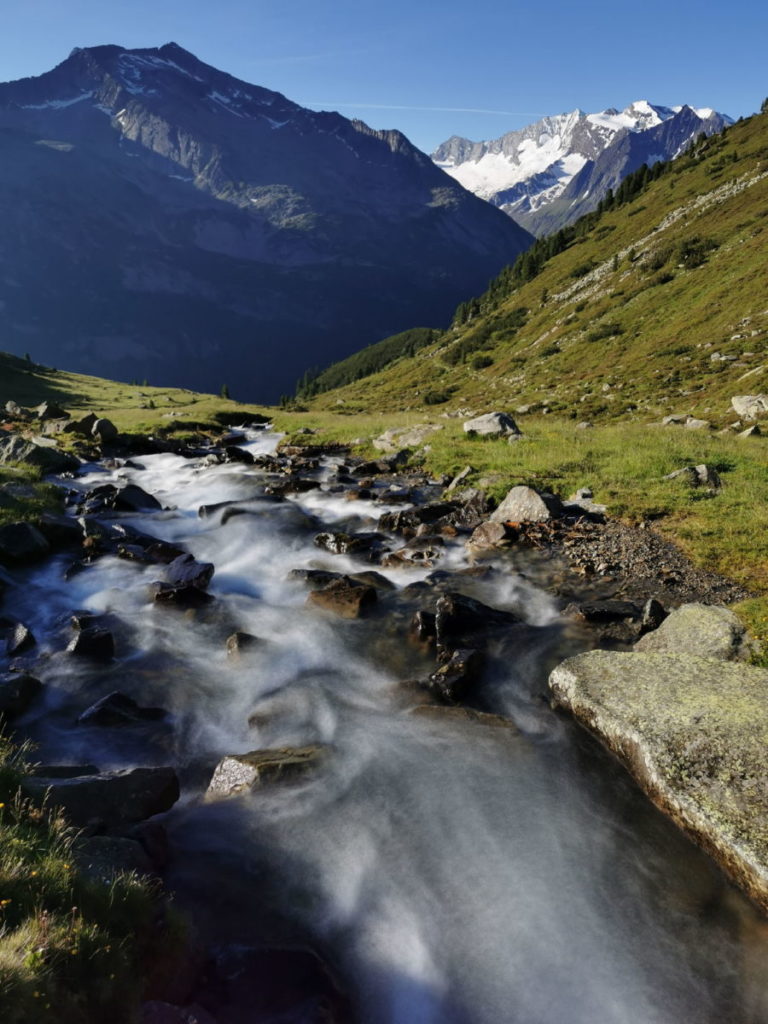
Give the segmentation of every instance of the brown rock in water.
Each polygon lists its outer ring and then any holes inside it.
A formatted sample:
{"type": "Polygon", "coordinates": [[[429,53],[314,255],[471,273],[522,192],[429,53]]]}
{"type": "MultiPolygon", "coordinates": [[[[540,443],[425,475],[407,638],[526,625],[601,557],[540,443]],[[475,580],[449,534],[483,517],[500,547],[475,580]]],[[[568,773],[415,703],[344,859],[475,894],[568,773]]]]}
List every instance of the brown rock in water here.
{"type": "Polygon", "coordinates": [[[247,632],[237,631],[229,636],[226,642],[227,656],[231,659],[237,659],[243,654],[254,650],[264,643],[263,639],[247,632]]]}
{"type": "Polygon", "coordinates": [[[326,586],[309,594],[307,598],[307,605],[316,606],[344,618],[352,619],[361,617],[368,613],[377,602],[377,593],[374,587],[360,583],[347,576],[343,576],[339,579],[333,581],[326,586]]]}
{"type": "Polygon", "coordinates": [[[326,754],[326,748],[319,746],[308,746],[299,748],[265,749],[224,757],[217,765],[206,793],[207,800],[240,795],[266,783],[299,779],[318,767],[326,754]]]}

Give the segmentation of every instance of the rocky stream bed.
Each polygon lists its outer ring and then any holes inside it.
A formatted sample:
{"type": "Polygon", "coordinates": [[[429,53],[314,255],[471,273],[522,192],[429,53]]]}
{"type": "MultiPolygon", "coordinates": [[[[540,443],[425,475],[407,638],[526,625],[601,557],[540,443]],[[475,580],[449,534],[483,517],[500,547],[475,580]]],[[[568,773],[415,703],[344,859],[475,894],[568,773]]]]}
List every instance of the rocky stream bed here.
{"type": "MultiPolygon", "coordinates": [[[[25,784],[28,794],[60,804],[83,831],[77,858],[83,869],[105,875],[121,867],[157,875],[190,922],[189,963],[144,1005],[144,1024],[283,1024],[360,1021],[376,1024],[593,1024],[768,1021],[768,930],[763,917],[711,860],[647,799],[614,757],[550,699],[575,712],[591,684],[584,657],[651,658],[654,681],[665,676],[664,634],[680,645],[678,605],[720,603],[742,596],[732,583],[698,571],[654,533],[606,522],[587,497],[566,502],[519,487],[495,510],[482,493],[411,471],[397,454],[368,463],[339,450],[282,447],[268,429],[251,427],[209,444],[110,449],[61,478],[69,513],[0,532],[12,563],[2,573],[6,652],[0,706],[19,736],[34,741],[41,764],[25,784]]],[[[715,629],[717,650],[697,653],[739,664],[748,642],[730,620],[715,629]]],[[[589,709],[580,716],[634,770],[613,716],[614,743],[589,709]]],[[[759,903],[759,893],[720,858],[759,903]]],[[[692,823],[657,800],[687,830],[692,823]]]]}

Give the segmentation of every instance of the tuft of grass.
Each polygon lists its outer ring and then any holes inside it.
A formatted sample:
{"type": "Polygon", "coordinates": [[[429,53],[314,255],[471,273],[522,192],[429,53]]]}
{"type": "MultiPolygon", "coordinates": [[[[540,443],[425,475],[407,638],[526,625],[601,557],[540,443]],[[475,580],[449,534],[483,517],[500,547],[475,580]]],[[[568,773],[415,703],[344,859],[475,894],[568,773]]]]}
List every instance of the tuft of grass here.
{"type": "Polygon", "coordinates": [[[0,734],[0,1002],[3,1024],[117,1024],[134,1020],[145,980],[173,929],[163,925],[164,908],[156,885],[133,874],[117,874],[108,884],[80,875],[75,864],[76,835],[61,814],[34,805],[20,795],[19,784],[28,766],[29,748],[16,746],[5,734],[0,734]]]}

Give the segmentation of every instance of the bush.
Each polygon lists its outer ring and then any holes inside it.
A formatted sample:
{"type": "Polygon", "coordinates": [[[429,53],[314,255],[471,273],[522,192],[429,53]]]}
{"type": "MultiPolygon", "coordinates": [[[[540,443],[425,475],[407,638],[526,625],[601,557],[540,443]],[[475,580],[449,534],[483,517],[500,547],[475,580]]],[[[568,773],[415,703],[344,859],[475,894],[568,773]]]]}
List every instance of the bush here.
{"type": "Polygon", "coordinates": [[[424,404],[429,406],[441,404],[449,400],[451,396],[451,392],[448,390],[439,390],[435,389],[426,392],[423,397],[424,404]]]}
{"type": "Polygon", "coordinates": [[[677,262],[688,269],[700,266],[705,262],[708,254],[718,247],[718,243],[712,239],[699,236],[693,236],[682,241],[677,249],[677,262]]]}
{"type": "Polygon", "coordinates": [[[598,341],[624,333],[624,329],[621,324],[614,322],[608,322],[598,326],[587,334],[587,341],[592,342],[598,341]]]}
{"type": "Polygon", "coordinates": [[[472,359],[471,366],[473,370],[480,370],[493,365],[494,361],[492,357],[488,355],[477,355],[472,359]]]}

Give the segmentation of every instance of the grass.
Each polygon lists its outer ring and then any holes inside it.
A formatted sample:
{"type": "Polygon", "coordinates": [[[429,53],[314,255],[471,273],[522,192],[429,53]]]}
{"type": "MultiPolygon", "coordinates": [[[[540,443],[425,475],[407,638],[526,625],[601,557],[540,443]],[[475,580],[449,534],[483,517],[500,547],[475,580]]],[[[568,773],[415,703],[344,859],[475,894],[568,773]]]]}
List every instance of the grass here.
{"type": "Polygon", "coordinates": [[[63,505],[61,492],[57,487],[40,481],[40,472],[34,467],[16,464],[0,466],[0,527],[9,523],[21,520],[35,522],[44,511],[61,511],[63,505]]]}
{"type": "Polygon", "coordinates": [[[301,444],[326,440],[357,441],[360,453],[370,454],[370,440],[390,427],[432,422],[443,428],[429,437],[424,464],[434,474],[455,474],[467,464],[474,468],[466,484],[470,486],[484,480],[486,489],[498,499],[514,484],[525,483],[567,496],[581,486],[591,486],[597,501],[606,505],[610,514],[635,523],[651,518],[655,529],[676,543],[699,565],[735,579],[757,595],[768,593],[768,438],[745,439],[676,427],[663,428],[651,425],[607,423],[582,431],[571,421],[541,416],[517,417],[525,438],[513,444],[497,440],[470,439],[463,433],[462,418],[443,418],[428,409],[422,413],[354,415],[317,410],[304,413],[275,413],[275,425],[301,444]],[[676,469],[704,463],[716,468],[722,479],[722,489],[713,494],[677,480],[667,481],[662,477],[676,469]],[[308,427],[318,432],[303,436],[298,431],[308,427]]]}
{"type": "Polygon", "coordinates": [[[19,783],[27,767],[25,749],[15,746],[7,736],[0,734],[0,1018],[4,1024],[102,1024],[132,1021],[140,1000],[144,981],[156,960],[167,955],[174,943],[172,926],[155,884],[131,874],[119,874],[109,883],[92,880],[77,872],[73,847],[77,837],[61,815],[35,806],[20,796],[19,783]]]}
{"type": "Polygon", "coordinates": [[[768,259],[765,241],[768,224],[768,115],[759,115],[734,125],[689,156],[681,157],[634,202],[602,214],[592,229],[547,263],[533,280],[517,287],[493,288],[476,302],[480,312],[465,323],[458,322],[433,344],[375,374],[312,399],[312,407],[331,410],[342,403],[350,411],[403,411],[423,408],[425,395],[441,391],[446,397],[444,408],[510,408],[537,403],[559,414],[588,420],[629,419],[645,422],[671,412],[690,413],[723,425],[737,418],[730,409],[731,395],[755,393],[768,388],[768,259]],[[493,362],[486,367],[472,367],[471,357],[454,363],[455,353],[478,336],[493,362]],[[521,306],[529,311],[524,323],[510,330],[506,319],[521,306]],[[712,361],[714,352],[732,359],[712,361]]]}

